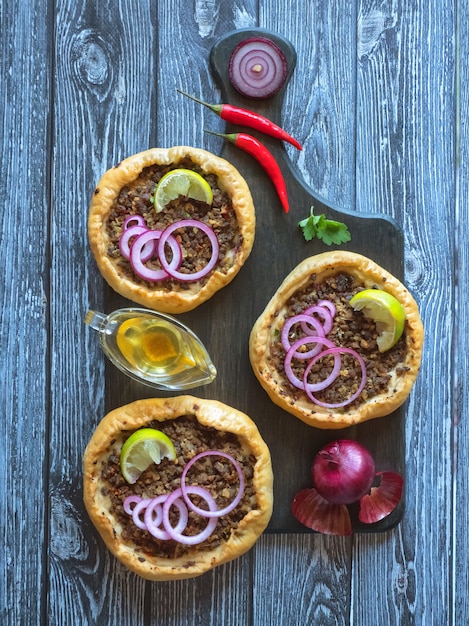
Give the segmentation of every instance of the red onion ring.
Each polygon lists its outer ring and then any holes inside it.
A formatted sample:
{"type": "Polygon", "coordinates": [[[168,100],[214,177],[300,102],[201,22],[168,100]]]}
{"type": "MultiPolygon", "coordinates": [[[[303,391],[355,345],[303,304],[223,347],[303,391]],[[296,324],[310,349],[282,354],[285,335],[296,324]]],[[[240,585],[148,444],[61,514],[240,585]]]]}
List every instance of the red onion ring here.
{"type": "MultiPolygon", "coordinates": [[[[133,243],[130,250],[130,262],[135,273],[144,280],[155,282],[168,278],[169,274],[165,268],[157,270],[146,267],[142,258],[144,247],[149,241],[161,241],[164,232],[157,230],[149,230],[139,235],[133,243]]],[[[168,234],[164,240],[170,245],[173,257],[169,263],[165,260],[167,267],[174,271],[180,265],[182,258],[182,252],[176,240],[168,234]]],[[[163,267],[161,256],[159,259],[163,267]]]]}
{"type": "MultiPolygon", "coordinates": [[[[182,488],[180,487],[168,495],[163,507],[163,525],[166,531],[172,539],[186,545],[194,545],[200,543],[209,537],[215,528],[218,522],[217,518],[213,517],[209,518],[207,525],[203,531],[196,535],[190,536],[182,535],[177,526],[172,528],[169,518],[169,512],[171,507],[179,501],[185,505],[181,497],[183,495],[182,488]]],[[[201,487],[191,486],[186,486],[186,492],[198,495],[205,499],[211,512],[217,510],[216,502],[208,491],[201,487]]]]}
{"type": "Polygon", "coordinates": [[[141,518],[140,515],[144,512],[150,501],[150,499],[144,499],[139,501],[132,510],[131,513],[134,524],[138,527],[143,530],[147,530],[146,524],[144,522],[141,518]]]}
{"type": "Polygon", "coordinates": [[[334,303],[332,301],[325,299],[326,300],[322,300],[318,301],[317,305],[321,307],[324,307],[328,309],[333,317],[335,316],[336,312],[336,307],[334,303]]]}
{"type": "MultiPolygon", "coordinates": [[[[148,506],[144,517],[147,529],[155,538],[162,540],[168,540],[172,538],[171,533],[166,530],[163,515],[163,509],[164,505],[171,494],[164,494],[151,500],[148,506]],[[156,507],[156,518],[153,517],[153,513],[156,507]],[[164,529],[160,528],[162,521],[164,529]]],[[[179,517],[177,524],[174,528],[174,532],[180,533],[186,528],[188,519],[188,513],[187,506],[181,498],[177,498],[172,504],[178,509],[179,517]]]]}
{"type": "Polygon", "coordinates": [[[366,384],[366,366],[361,356],[353,349],[339,346],[334,346],[336,347],[329,348],[314,357],[308,367],[313,365],[320,359],[330,354],[334,356],[338,354],[345,353],[351,354],[355,358],[356,358],[360,365],[362,373],[362,380],[356,392],[348,399],[339,403],[328,403],[320,401],[314,397],[313,393],[305,386],[305,391],[312,402],[320,406],[328,408],[337,408],[348,405],[358,397],[366,384]]]}
{"type": "MultiPolygon", "coordinates": [[[[314,337],[309,336],[298,339],[287,352],[284,361],[284,365],[285,373],[290,383],[294,386],[305,391],[304,381],[301,381],[293,372],[291,365],[291,361],[295,356],[297,348],[308,343],[316,343],[317,345],[313,350],[317,350],[315,354],[320,350],[319,344],[325,346],[329,349],[335,348],[336,347],[334,343],[326,338],[322,337],[314,337]]],[[[303,360],[312,358],[311,354],[312,350],[311,351],[304,353],[297,353],[301,355],[305,355],[304,359],[300,357],[303,360]]]]}
{"type": "Polygon", "coordinates": [[[160,262],[163,269],[168,275],[175,279],[185,282],[196,281],[204,277],[211,271],[218,261],[219,249],[219,243],[216,235],[209,225],[197,220],[188,219],[176,222],[166,227],[158,241],[158,253],[160,262]],[[174,261],[174,250],[172,261],[168,262],[165,255],[165,244],[171,242],[171,236],[173,232],[180,228],[196,228],[202,231],[209,238],[212,248],[212,255],[206,266],[201,270],[195,273],[187,274],[178,271],[179,265],[175,266],[174,261]]]}
{"type": "Polygon", "coordinates": [[[162,522],[162,505],[167,496],[163,495],[150,499],[146,508],[144,515],[144,520],[147,530],[154,536],[160,539],[164,539],[164,537],[159,536],[159,532],[164,533],[158,528],[162,522]]]}
{"type": "MultiPolygon", "coordinates": [[[[315,305],[306,309],[303,313],[305,315],[314,316],[315,313],[320,316],[323,320],[322,325],[325,337],[331,330],[333,323],[333,317],[329,309],[325,307],[319,305],[315,305]]],[[[301,322],[301,328],[305,333],[310,334],[307,329],[307,323],[301,322]]]]}
{"type": "Polygon", "coordinates": [[[138,504],[142,499],[141,497],[135,494],[133,495],[129,495],[124,501],[123,506],[124,510],[128,515],[132,515],[133,509],[132,504],[138,504]]]}
{"type": "Polygon", "coordinates": [[[318,383],[308,383],[308,376],[312,368],[321,355],[324,355],[324,351],[315,358],[313,358],[308,364],[304,372],[303,379],[305,392],[309,395],[308,392],[314,392],[323,390],[330,386],[336,379],[339,375],[342,365],[340,355],[334,355],[334,366],[330,374],[322,381],[318,383]]]}
{"type": "Polygon", "coordinates": [[[181,477],[181,486],[182,494],[187,505],[195,512],[203,517],[214,518],[220,517],[232,511],[240,501],[243,495],[245,482],[243,472],[238,462],[230,455],[224,452],[215,450],[207,450],[196,455],[186,464],[181,477]],[[206,456],[219,456],[228,459],[234,466],[238,475],[239,481],[239,489],[236,496],[229,505],[222,509],[218,509],[218,506],[214,511],[210,508],[209,512],[194,505],[188,496],[188,493],[193,493],[196,495],[202,495],[190,490],[194,488],[186,485],[186,477],[189,470],[194,463],[206,456]]]}
{"type": "MultiPolygon", "coordinates": [[[[298,314],[287,319],[284,323],[281,333],[281,342],[286,352],[288,352],[291,346],[288,335],[292,326],[300,322],[305,325],[304,332],[309,336],[315,336],[324,337],[325,334],[323,326],[317,319],[310,315],[302,314],[298,314]],[[307,324],[314,326],[316,333],[307,328],[307,324]]],[[[308,353],[298,353],[293,355],[294,356],[301,359],[308,358],[308,353]]]]}
{"type": "Polygon", "coordinates": [[[251,37],[239,43],[231,54],[228,70],[230,79],[233,85],[242,95],[253,98],[267,98],[277,93],[284,84],[288,71],[288,65],[284,53],[272,40],[262,37],[251,37]]]}
{"type": "MultiPolygon", "coordinates": [[[[119,247],[121,254],[125,259],[129,260],[131,248],[134,242],[131,242],[131,239],[136,238],[149,230],[146,226],[134,225],[135,226],[130,226],[124,230],[119,239],[119,247]]],[[[146,262],[153,256],[155,249],[155,243],[152,241],[146,244],[142,250],[140,257],[141,257],[142,262],[146,262]]]]}
{"type": "Polygon", "coordinates": [[[146,228],[146,225],[145,220],[143,216],[138,214],[134,214],[136,215],[129,215],[125,218],[123,226],[124,230],[129,229],[132,225],[136,225],[141,226],[146,228]],[[131,223],[135,222],[135,224],[131,223]]]}

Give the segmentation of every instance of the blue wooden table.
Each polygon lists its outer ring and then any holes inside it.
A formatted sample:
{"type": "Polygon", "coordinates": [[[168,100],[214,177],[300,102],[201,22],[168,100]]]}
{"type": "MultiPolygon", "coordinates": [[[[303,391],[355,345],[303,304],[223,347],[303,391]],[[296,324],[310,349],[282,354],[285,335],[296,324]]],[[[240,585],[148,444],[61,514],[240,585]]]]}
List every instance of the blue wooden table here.
{"type": "MultiPolygon", "coordinates": [[[[3,200],[0,254],[1,279],[1,395],[4,410],[0,428],[1,528],[0,622],[4,624],[85,625],[329,625],[468,624],[469,620],[469,512],[467,398],[468,325],[466,283],[469,263],[465,229],[468,222],[468,0],[299,0],[292,3],[273,1],[126,0],[90,2],[24,0],[20,3],[1,1],[1,161],[0,196],[3,200]],[[177,88],[215,102],[221,97],[209,66],[209,53],[218,38],[235,29],[265,28],[287,38],[297,51],[297,64],[284,95],[280,116],[284,124],[305,146],[301,153],[287,146],[286,153],[313,192],[347,211],[384,215],[394,219],[404,234],[404,281],[418,302],[426,331],[422,371],[406,406],[404,425],[395,436],[403,444],[406,476],[406,507],[402,521],[390,531],[339,538],[299,532],[265,533],[248,554],[197,579],[150,584],[127,571],[110,555],[88,519],[82,501],[82,453],[95,427],[107,410],[140,395],[106,362],[96,340],[82,322],[88,308],[110,311],[124,302],[105,285],[88,248],[86,229],[88,203],[101,174],[124,157],[153,146],[190,145],[221,153],[224,142],[202,130],[224,131],[225,125],[209,111],[178,94],[177,88]]],[[[294,230],[305,210],[292,207],[288,225],[294,230]]],[[[245,178],[259,179],[254,165],[245,178]]]]}

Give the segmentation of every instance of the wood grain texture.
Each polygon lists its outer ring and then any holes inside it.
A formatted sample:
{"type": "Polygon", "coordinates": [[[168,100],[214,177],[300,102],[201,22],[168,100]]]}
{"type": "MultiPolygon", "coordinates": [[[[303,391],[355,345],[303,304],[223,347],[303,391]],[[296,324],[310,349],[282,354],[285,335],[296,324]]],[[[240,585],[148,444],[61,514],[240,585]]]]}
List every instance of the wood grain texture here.
{"type": "MultiPolygon", "coordinates": [[[[0,249],[2,349],[0,386],[4,403],[0,465],[4,487],[0,492],[1,541],[0,616],[1,624],[125,625],[143,624],[241,626],[351,624],[355,626],[448,624],[458,626],[468,622],[469,433],[466,418],[468,326],[465,283],[469,268],[465,230],[468,219],[469,0],[351,0],[345,3],[297,0],[293,9],[280,0],[196,1],[171,0],[61,1],[9,3],[0,0],[1,39],[1,197],[5,199],[0,249]],[[406,513],[398,528],[383,534],[359,534],[347,539],[300,533],[265,534],[248,554],[198,579],[151,584],[129,573],[109,554],[89,521],[82,502],[82,452],[97,423],[108,409],[149,394],[106,362],[96,337],[82,324],[87,308],[109,311],[126,303],[105,285],[91,257],[86,236],[87,206],[100,174],[126,156],[153,145],[190,144],[221,153],[223,142],[203,132],[203,128],[222,131],[225,123],[176,92],[177,87],[214,102],[220,96],[208,64],[209,51],[218,37],[233,29],[255,26],[271,29],[290,39],[298,53],[297,66],[283,100],[282,122],[304,145],[303,153],[286,146],[286,152],[312,190],[348,210],[383,213],[395,218],[405,231],[405,281],[419,303],[427,333],[422,371],[407,407],[406,448],[406,513]]],[[[225,398],[247,364],[247,351],[240,346],[234,363],[221,363],[217,392],[225,398]]],[[[208,307],[193,329],[204,339],[220,346],[227,328],[212,318],[208,307]]],[[[235,390],[241,408],[258,406],[255,386],[235,390]]],[[[236,285],[213,302],[217,310],[229,310],[238,295],[236,285]]],[[[253,164],[247,175],[255,179],[261,171],[253,164]]],[[[261,231],[269,216],[258,216],[261,231]]],[[[294,451],[285,455],[285,469],[291,461],[294,451]]],[[[199,394],[211,396],[208,386],[199,394]]]]}
{"type": "Polygon", "coordinates": [[[426,325],[426,339],[422,371],[408,404],[406,514],[402,523],[387,539],[358,536],[356,546],[352,604],[355,623],[370,623],[377,611],[386,624],[414,623],[449,623],[450,609],[448,602],[449,586],[440,582],[450,580],[451,527],[451,417],[447,408],[451,403],[450,365],[451,350],[441,350],[442,337],[451,338],[451,318],[445,313],[453,307],[452,285],[446,278],[453,275],[453,243],[450,230],[435,228],[435,224],[449,223],[453,214],[455,198],[454,178],[440,173],[454,172],[455,136],[454,104],[455,20],[452,3],[434,5],[423,11],[415,4],[361,2],[358,15],[359,37],[357,148],[357,205],[370,205],[392,214],[403,224],[406,244],[405,282],[418,301],[426,325]],[[373,609],[365,599],[371,593],[376,603],[373,609]]]}
{"type": "Polygon", "coordinates": [[[469,473],[467,468],[469,456],[469,429],[467,415],[467,399],[469,395],[468,373],[469,369],[469,318],[466,297],[469,272],[469,247],[467,243],[466,229],[469,222],[469,86],[467,80],[469,73],[469,1],[462,0],[458,8],[457,18],[459,27],[456,33],[457,57],[458,66],[455,78],[455,86],[459,91],[459,100],[456,108],[458,120],[456,154],[456,197],[454,217],[455,258],[454,265],[455,295],[453,323],[453,356],[451,366],[452,401],[450,417],[453,430],[451,464],[451,504],[447,503],[446,510],[451,509],[451,575],[448,586],[451,603],[449,610],[450,622],[462,625],[469,617],[469,597],[465,590],[469,589],[469,571],[467,555],[469,554],[469,537],[465,529],[469,528],[469,473]]]}
{"type": "Polygon", "coordinates": [[[48,211],[49,198],[50,140],[49,127],[50,103],[49,40],[51,29],[41,3],[32,1],[0,10],[2,33],[0,45],[1,60],[1,99],[2,123],[0,127],[1,167],[0,193],[3,200],[0,254],[1,339],[0,392],[2,403],[0,469],[2,480],[0,495],[0,513],[2,522],[0,596],[0,622],[5,623],[24,623],[25,616],[41,616],[44,604],[41,590],[46,574],[45,559],[47,540],[47,499],[43,497],[45,479],[47,475],[48,450],[44,443],[48,438],[49,390],[48,309],[49,216],[48,211]]]}

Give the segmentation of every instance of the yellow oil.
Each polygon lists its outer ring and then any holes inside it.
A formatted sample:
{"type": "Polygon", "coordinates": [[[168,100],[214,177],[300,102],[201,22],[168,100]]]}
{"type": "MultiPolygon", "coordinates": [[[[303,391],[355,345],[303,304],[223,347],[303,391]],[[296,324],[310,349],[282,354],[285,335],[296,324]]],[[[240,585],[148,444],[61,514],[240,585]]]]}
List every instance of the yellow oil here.
{"type": "Polygon", "coordinates": [[[178,330],[163,320],[154,319],[143,317],[133,317],[125,320],[119,327],[116,336],[116,343],[122,355],[133,368],[150,376],[172,376],[197,364],[188,345],[178,330]]]}

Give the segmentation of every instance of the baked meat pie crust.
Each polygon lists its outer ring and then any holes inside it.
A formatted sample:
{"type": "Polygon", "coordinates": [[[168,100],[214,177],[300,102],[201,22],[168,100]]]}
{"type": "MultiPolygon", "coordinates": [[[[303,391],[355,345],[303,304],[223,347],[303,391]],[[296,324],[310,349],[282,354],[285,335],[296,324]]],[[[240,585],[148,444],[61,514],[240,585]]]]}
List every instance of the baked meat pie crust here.
{"type": "Polygon", "coordinates": [[[255,229],[255,213],[251,193],[245,180],[229,162],[205,150],[186,146],[178,146],[167,149],[155,148],[131,156],[106,172],[97,185],[89,208],[88,235],[91,249],[101,272],[108,284],[122,296],[149,308],[169,313],[182,313],[193,309],[208,299],[234,279],[249,255],[253,245],[255,229]],[[227,194],[239,228],[235,245],[223,256],[207,279],[181,284],[174,281],[169,285],[163,281],[153,284],[139,279],[121,266],[122,257],[113,258],[108,252],[112,245],[107,223],[121,191],[139,177],[144,169],[156,165],[167,166],[171,169],[186,167],[187,160],[203,175],[216,175],[220,191],[227,194]]]}
{"type": "Polygon", "coordinates": [[[273,502],[273,477],[269,450],[253,421],[245,414],[220,402],[188,396],[169,398],[154,398],[136,401],[116,409],[106,415],[96,429],[86,449],[84,456],[84,502],[90,517],[110,551],[133,572],[149,580],[164,580],[190,578],[200,575],[214,567],[238,557],[250,549],[265,529],[271,517],[273,502]],[[109,486],[103,476],[103,469],[111,454],[118,456],[122,443],[123,436],[150,423],[174,420],[182,416],[194,416],[200,425],[235,435],[243,453],[250,460],[251,490],[246,508],[247,512],[230,530],[229,538],[212,549],[204,547],[203,543],[188,547],[184,554],[171,558],[151,555],[130,540],[124,540],[122,536],[123,529],[118,517],[112,510],[109,486]]]}
{"type": "Polygon", "coordinates": [[[260,383],[274,403],[311,426],[326,429],[334,429],[346,427],[374,418],[388,415],[402,405],[408,396],[417,376],[421,361],[424,332],[416,302],[402,283],[387,271],[368,258],[355,253],[343,251],[332,251],[305,259],[287,276],[254,325],[250,337],[250,358],[253,370],[260,383]],[[288,300],[296,294],[310,288],[313,292],[316,286],[329,277],[340,274],[349,275],[362,285],[361,289],[376,288],[387,291],[397,298],[404,308],[406,316],[402,350],[403,359],[388,371],[389,379],[385,390],[372,397],[358,400],[349,407],[331,409],[314,404],[303,391],[299,392],[289,385],[285,375],[277,370],[271,351],[274,342],[279,342],[279,333],[288,314],[288,300]]]}

